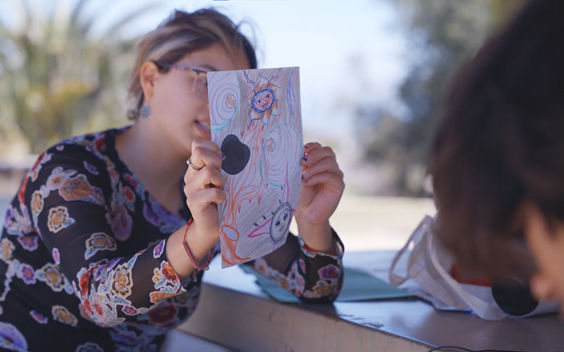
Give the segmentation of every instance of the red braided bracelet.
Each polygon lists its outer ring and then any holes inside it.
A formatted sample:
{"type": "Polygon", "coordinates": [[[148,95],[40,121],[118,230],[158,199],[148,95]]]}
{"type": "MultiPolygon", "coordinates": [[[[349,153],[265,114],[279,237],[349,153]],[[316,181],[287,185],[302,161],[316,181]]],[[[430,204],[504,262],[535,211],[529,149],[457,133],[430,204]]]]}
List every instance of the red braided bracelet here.
{"type": "Polygon", "coordinates": [[[209,253],[208,252],[208,257],[206,263],[202,266],[198,265],[193,255],[187,242],[187,238],[188,229],[193,222],[193,221],[192,217],[187,223],[183,241],[183,245],[189,259],[191,265],[199,270],[208,270],[209,266],[209,264],[213,256],[209,253]]]}

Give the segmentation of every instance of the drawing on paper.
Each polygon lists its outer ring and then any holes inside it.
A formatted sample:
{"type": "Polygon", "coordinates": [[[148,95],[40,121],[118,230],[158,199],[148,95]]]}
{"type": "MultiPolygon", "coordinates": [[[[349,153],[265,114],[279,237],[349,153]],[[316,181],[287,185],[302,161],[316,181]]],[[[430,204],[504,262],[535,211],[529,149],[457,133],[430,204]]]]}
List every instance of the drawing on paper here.
{"type": "Polygon", "coordinates": [[[244,144],[239,140],[237,136],[231,134],[226,137],[223,140],[220,148],[224,156],[222,164],[222,169],[227,173],[231,175],[235,175],[241,172],[246,166],[249,160],[250,156],[250,150],[248,146],[244,144]]]}
{"type": "Polygon", "coordinates": [[[303,143],[299,97],[299,71],[297,67],[285,68],[211,72],[208,76],[212,139],[220,148],[224,156],[222,168],[226,176],[225,190],[227,195],[226,201],[218,207],[220,222],[220,239],[223,267],[231,266],[266,255],[284,244],[299,196],[301,167],[300,162],[303,152],[303,143]]]}

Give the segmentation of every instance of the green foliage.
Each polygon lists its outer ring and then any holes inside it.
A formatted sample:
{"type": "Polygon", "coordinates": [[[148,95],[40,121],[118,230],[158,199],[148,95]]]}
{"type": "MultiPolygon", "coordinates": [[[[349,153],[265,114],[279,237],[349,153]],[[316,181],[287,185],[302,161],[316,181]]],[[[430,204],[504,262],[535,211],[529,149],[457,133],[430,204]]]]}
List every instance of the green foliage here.
{"type": "Polygon", "coordinates": [[[469,59],[482,44],[489,34],[503,23],[523,1],[517,0],[396,0],[395,2],[406,27],[410,45],[411,68],[399,91],[399,95],[408,112],[403,116],[396,116],[376,106],[370,106],[357,109],[361,140],[367,161],[378,164],[392,164],[394,172],[393,183],[389,185],[393,193],[400,195],[424,195],[423,180],[425,173],[427,157],[435,126],[450,79],[460,64],[469,59]]]}
{"type": "Polygon", "coordinates": [[[103,32],[96,34],[93,26],[102,13],[89,14],[84,10],[89,0],[77,0],[70,12],[54,0],[50,2],[50,10],[47,14],[31,9],[26,0],[18,0],[20,7],[19,13],[13,14],[20,18],[20,25],[8,26],[5,16],[0,17],[0,137],[19,135],[25,138],[32,152],[40,152],[49,145],[69,136],[103,126],[115,124],[119,120],[124,121],[124,105],[128,71],[133,63],[133,40],[125,40],[116,35],[122,27],[141,14],[155,6],[149,5],[132,11],[113,23],[103,32]]]}

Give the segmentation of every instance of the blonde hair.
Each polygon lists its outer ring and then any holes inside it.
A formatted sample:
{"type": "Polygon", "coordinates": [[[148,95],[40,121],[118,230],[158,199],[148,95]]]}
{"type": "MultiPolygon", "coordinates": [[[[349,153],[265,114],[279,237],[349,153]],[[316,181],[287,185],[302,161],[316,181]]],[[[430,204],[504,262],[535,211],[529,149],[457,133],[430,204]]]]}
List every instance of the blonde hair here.
{"type": "Polygon", "coordinates": [[[170,66],[191,52],[205,48],[215,43],[221,43],[232,57],[238,57],[241,53],[247,58],[250,68],[257,68],[256,54],[253,47],[249,41],[239,30],[240,25],[235,25],[228,17],[213,9],[202,9],[192,13],[176,10],[154,30],[145,35],[137,45],[137,58],[131,74],[128,92],[130,106],[127,113],[128,118],[133,120],[137,119],[144,100],[144,96],[140,81],[140,69],[145,62],[151,61],[155,63],[161,72],[167,72],[170,66]]]}

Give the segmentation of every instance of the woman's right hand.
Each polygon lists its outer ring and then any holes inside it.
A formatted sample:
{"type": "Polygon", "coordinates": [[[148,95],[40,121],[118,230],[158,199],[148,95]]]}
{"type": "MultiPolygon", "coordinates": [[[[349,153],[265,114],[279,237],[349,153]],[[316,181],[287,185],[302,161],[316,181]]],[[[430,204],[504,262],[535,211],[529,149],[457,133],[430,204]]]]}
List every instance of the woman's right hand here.
{"type": "Polygon", "coordinates": [[[223,187],[225,183],[225,176],[220,172],[222,162],[221,151],[217,145],[213,141],[197,139],[192,142],[192,147],[190,161],[194,167],[188,167],[184,176],[186,201],[188,207],[193,217],[193,225],[195,232],[200,240],[204,240],[211,247],[216,244],[219,239],[219,223],[217,205],[223,202],[226,197],[223,187]]]}

